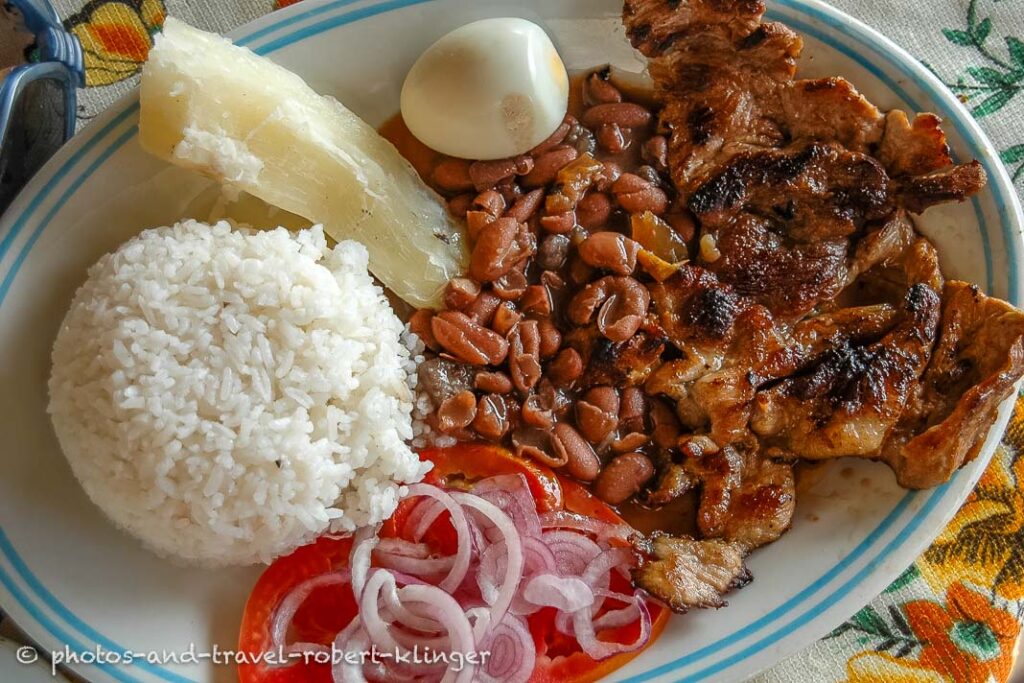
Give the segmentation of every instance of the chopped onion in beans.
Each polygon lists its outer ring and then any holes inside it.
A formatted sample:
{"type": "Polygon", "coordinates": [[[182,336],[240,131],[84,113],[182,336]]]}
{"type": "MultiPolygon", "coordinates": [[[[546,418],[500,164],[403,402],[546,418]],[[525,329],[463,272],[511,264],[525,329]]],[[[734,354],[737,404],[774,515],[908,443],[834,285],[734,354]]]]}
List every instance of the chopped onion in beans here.
{"type": "Polygon", "coordinates": [[[466,665],[456,672],[450,657],[413,665],[393,656],[363,663],[339,662],[332,669],[334,682],[396,681],[457,683],[503,681],[526,683],[534,670],[537,654],[525,617],[545,608],[554,608],[556,629],[576,639],[582,651],[596,660],[643,648],[651,637],[651,618],[643,592],[617,593],[609,589],[612,572],[627,574],[636,562],[630,550],[608,542],[629,537],[630,529],[571,513],[538,513],[524,476],[501,475],[478,482],[470,491],[447,491],[422,483],[410,487],[410,498],[423,498],[413,506],[402,530],[411,539],[378,537],[378,529],[361,530],[354,538],[348,569],[309,578],[294,588],[276,608],[271,624],[272,646],[292,652],[321,652],[325,646],[309,643],[286,643],[287,633],[298,609],[319,587],[350,585],[360,612],[334,639],[339,651],[357,653],[375,648],[379,652],[408,653],[461,654],[466,665]],[[439,556],[422,540],[429,527],[446,518],[454,529],[457,547],[453,555],[439,556]],[[597,634],[639,623],[638,637],[630,644],[602,640],[597,634]],[[491,653],[483,662],[471,656],[480,652],[491,653]],[[605,601],[613,606],[602,611],[605,601]]]}

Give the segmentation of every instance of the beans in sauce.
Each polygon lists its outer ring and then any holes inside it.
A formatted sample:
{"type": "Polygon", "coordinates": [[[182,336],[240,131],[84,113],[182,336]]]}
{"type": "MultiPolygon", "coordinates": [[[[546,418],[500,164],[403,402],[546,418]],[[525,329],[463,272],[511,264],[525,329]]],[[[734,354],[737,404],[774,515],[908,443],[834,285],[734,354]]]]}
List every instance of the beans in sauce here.
{"type": "Polygon", "coordinates": [[[470,272],[451,281],[445,294],[446,312],[416,311],[409,324],[440,362],[419,373],[441,375],[429,378],[435,411],[430,420],[436,429],[456,436],[498,442],[584,482],[593,482],[592,491],[613,505],[625,504],[653,478],[655,452],[668,449],[679,426],[670,407],[646,396],[641,386],[590,385],[587,378],[588,358],[627,343],[647,324],[650,299],[646,284],[667,273],[692,245],[693,233],[681,234],[674,226],[692,226],[686,208],[679,205],[667,175],[667,140],[657,129],[657,113],[647,96],[624,92],[610,81],[606,69],[574,78],[569,113],[559,129],[529,153],[511,159],[483,162],[449,158],[425,148],[410,134],[398,116],[381,129],[448,204],[453,215],[465,219],[472,247],[470,272]],[[458,384],[447,389],[436,386],[450,380],[458,384]],[[672,245],[671,252],[659,251],[657,244],[672,245]],[[660,243],[647,238],[661,230],[660,243]]]}

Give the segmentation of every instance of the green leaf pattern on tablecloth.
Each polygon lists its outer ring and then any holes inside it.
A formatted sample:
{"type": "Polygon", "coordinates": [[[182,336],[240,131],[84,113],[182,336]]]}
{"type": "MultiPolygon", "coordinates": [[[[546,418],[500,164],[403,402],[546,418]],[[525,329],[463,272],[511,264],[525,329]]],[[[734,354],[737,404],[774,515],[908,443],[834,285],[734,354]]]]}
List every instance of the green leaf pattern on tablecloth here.
{"type": "MultiPolygon", "coordinates": [[[[952,28],[942,29],[942,34],[947,41],[958,47],[970,49],[984,62],[984,66],[969,66],[952,81],[943,79],[943,83],[971,107],[971,113],[980,120],[1000,111],[1012,102],[1024,100],[1024,40],[1019,36],[1002,36],[1000,42],[998,32],[991,16],[982,16],[983,0],[969,0],[964,28],[952,28]]],[[[1024,138],[1001,152],[998,156],[1008,167],[1015,183],[1024,178],[1024,138]]],[[[1009,2],[1013,0],[987,0],[992,4],[1009,2]]]]}
{"type": "MultiPolygon", "coordinates": [[[[1024,37],[1016,35],[1003,35],[997,23],[986,12],[986,6],[1013,2],[1013,0],[968,0],[963,26],[943,28],[941,32],[947,42],[956,47],[971,51],[979,63],[965,66],[960,73],[951,78],[945,77],[932,66],[928,65],[961,100],[970,107],[972,114],[979,119],[985,119],[1024,99],[1024,37]]],[[[1008,168],[1014,182],[1018,184],[1024,177],[1024,137],[1018,142],[1002,150],[1000,156],[1008,168]]]]}
{"type": "Polygon", "coordinates": [[[1002,161],[1010,167],[1012,177],[1015,183],[1024,177],[1024,143],[1013,146],[1002,151],[1000,155],[1002,161]]]}
{"type": "Polygon", "coordinates": [[[835,638],[851,631],[855,636],[856,642],[862,647],[867,646],[879,653],[888,652],[897,657],[906,657],[923,645],[914,633],[900,606],[889,604],[886,616],[882,616],[874,607],[869,605],[833,631],[827,638],[835,638]]]}
{"type": "MultiPolygon", "coordinates": [[[[987,64],[983,66],[969,66],[965,68],[965,75],[961,75],[953,82],[944,81],[949,88],[972,106],[971,112],[980,119],[999,111],[1017,97],[1024,88],[1024,42],[1017,36],[1004,36],[1005,49],[1001,51],[992,44],[997,41],[993,35],[994,24],[991,17],[980,17],[979,8],[980,0],[971,0],[966,11],[966,28],[946,28],[941,31],[946,39],[955,46],[973,49],[987,64]]],[[[991,0],[997,2],[1008,0],[991,0]]]]}

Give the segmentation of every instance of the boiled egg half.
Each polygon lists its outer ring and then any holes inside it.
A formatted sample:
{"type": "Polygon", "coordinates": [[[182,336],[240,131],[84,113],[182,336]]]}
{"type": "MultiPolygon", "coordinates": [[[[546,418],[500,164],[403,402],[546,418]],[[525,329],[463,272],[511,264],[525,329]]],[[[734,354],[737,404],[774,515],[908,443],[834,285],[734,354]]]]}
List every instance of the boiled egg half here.
{"type": "Polygon", "coordinates": [[[401,113],[411,133],[430,148],[451,156],[481,160],[500,159],[524,153],[546,139],[563,121],[568,105],[569,82],[565,66],[547,34],[536,24],[520,18],[493,18],[474,22],[456,29],[441,38],[423,53],[408,74],[401,91],[401,113]]]}

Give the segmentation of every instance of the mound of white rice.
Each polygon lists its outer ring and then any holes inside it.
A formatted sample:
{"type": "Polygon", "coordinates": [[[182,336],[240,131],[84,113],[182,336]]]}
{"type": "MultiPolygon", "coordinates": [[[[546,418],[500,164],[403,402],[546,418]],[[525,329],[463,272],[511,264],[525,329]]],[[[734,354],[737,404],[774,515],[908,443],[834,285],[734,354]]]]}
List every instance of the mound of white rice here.
{"type": "Polygon", "coordinates": [[[62,449],[89,496],[111,519],[157,552],[207,566],[268,562],[326,532],[346,531],[389,518],[403,492],[398,482],[417,482],[428,469],[405,444],[413,437],[411,422],[413,361],[403,339],[403,326],[367,273],[367,251],[357,242],[345,242],[330,250],[319,227],[294,234],[283,229],[253,232],[192,221],[144,232],[95,264],[75,297],[54,344],[49,409],[62,449]]]}

